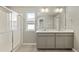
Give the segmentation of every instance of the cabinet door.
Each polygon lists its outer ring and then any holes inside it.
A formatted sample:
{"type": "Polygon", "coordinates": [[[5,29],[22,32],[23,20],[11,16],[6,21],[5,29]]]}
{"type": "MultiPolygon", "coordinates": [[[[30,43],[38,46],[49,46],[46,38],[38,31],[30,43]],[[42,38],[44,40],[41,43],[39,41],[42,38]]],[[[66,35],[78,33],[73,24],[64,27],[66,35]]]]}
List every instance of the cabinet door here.
{"type": "Polygon", "coordinates": [[[56,37],[56,48],[65,48],[65,41],[63,35],[57,34],[56,37]]]}
{"type": "Polygon", "coordinates": [[[65,39],[65,48],[73,48],[73,42],[74,36],[72,34],[68,35],[65,39]]]}
{"type": "Polygon", "coordinates": [[[38,34],[37,37],[37,48],[55,48],[55,34],[38,34]]]}
{"type": "Polygon", "coordinates": [[[38,36],[37,39],[37,48],[46,48],[46,40],[47,38],[42,36],[38,36]]]}
{"type": "Polygon", "coordinates": [[[73,43],[73,38],[72,34],[68,34],[64,33],[66,34],[56,34],[56,48],[72,48],[73,44],[72,41],[73,43]]]}
{"type": "Polygon", "coordinates": [[[46,48],[55,48],[55,35],[53,33],[52,35],[48,36],[50,35],[46,36],[47,37],[46,41],[47,43],[46,44],[46,48]]]}

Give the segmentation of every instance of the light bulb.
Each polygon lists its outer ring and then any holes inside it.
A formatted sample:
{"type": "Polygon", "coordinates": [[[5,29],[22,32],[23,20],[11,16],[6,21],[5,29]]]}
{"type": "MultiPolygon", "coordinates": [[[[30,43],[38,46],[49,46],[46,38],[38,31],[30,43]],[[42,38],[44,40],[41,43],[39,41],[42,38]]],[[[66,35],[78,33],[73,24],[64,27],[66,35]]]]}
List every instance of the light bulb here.
{"type": "Polygon", "coordinates": [[[46,13],[50,11],[49,10],[47,7],[45,10],[46,13]]]}
{"type": "Polygon", "coordinates": [[[59,12],[61,13],[63,10],[63,8],[60,8],[59,12]]]}
{"type": "Polygon", "coordinates": [[[45,12],[45,9],[43,8],[42,7],[41,12],[45,12]]]}
{"type": "Polygon", "coordinates": [[[60,9],[58,8],[54,11],[57,13],[59,13],[60,9]]]}

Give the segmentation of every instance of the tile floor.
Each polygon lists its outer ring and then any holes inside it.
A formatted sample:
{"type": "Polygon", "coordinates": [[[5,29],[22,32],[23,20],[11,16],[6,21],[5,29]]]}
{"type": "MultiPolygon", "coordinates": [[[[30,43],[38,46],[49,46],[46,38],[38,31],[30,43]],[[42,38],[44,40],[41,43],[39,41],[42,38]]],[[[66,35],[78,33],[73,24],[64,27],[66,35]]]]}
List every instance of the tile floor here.
{"type": "Polygon", "coordinates": [[[38,50],[35,45],[27,45],[29,46],[23,45],[25,46],[22,46],[15,51],[16,52],[74,52],[71,50],[38,50]]]}

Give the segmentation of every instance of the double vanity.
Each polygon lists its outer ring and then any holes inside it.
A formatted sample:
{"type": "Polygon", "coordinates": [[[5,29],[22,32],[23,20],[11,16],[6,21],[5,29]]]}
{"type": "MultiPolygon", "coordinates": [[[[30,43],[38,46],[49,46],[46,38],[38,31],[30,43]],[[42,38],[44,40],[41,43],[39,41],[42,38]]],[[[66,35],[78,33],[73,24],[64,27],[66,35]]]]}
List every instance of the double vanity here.
{"type": "Polygon", "coordinates": [[[74,36],[74,32],[72,31],[36,31],[37,37],[37,48],[40,49],[72,49],[73,47],[74,36]]]}
{"type": "Polygon", "coordinates": [[[51,10],[55,11],[52,9],[50,9],[51,13],[50,12],[48,13],[39,13],[37,19],[37,23],[35,24],[37,24],[36,28],[36,32],[37,38],[36,37],[37,41],[36,39],[37,43],[37,48],[40,49],[72,49],[73,47],[74,35],[74,31],[71,30],[73,30],[72,27],[72,19],[70,19],[71,17],[69,19],[67,18],[66,17],[66,11],[65,13],[66,9],[67,8],[63,7],[61,8],[63,9],[61,13],[53,13],[51,10]]]}

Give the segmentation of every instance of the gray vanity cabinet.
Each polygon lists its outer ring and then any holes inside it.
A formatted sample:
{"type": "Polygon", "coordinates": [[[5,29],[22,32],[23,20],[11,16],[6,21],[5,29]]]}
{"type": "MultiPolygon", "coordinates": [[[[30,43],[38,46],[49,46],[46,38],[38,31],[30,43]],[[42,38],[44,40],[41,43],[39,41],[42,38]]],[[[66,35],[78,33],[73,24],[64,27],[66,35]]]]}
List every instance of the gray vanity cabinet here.
{"type": "Polygon", "coordinates": [[[51,49],[49,48],[53,49],[51,48],[58,49],[72,49],[73,47],[74,34],[72,33],[38,33],[37,36],[37,48],[38,48],[51,49]]]}
{"type": "Polygon", "coordinates": [[[56,48],[73,48],[73,36],[74,38],[73,34],[67,33],[69,34],[63,33],[65,34],[62,33],[58,33],[60,34],[56,34],[56,48]]]}
{"type": "Polygon", "coordinates": [[[46,48],[50,49],[51,48],[55,48],[55,34],[37,34],[37,48],[46,48]]]}

